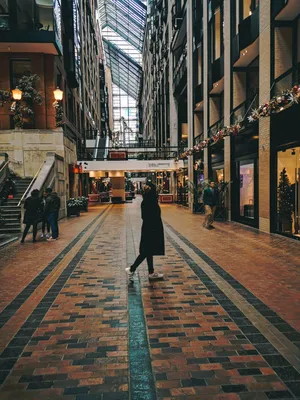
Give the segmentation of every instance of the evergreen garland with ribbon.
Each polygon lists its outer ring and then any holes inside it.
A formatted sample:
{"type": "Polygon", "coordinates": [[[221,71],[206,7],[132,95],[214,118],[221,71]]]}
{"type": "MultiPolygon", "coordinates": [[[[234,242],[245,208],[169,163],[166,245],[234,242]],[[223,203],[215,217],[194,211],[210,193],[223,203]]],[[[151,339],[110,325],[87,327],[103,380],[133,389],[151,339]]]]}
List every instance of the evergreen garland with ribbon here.
{"type": "MultiPolygon", "coordinates": [[[[253,123],[261,118],[268,117],[272,114],[275,114],[280,112],[295,104],[300,104],[300,85],[295,85],[292,89],[283,91],[280,95],[275,96],[269,101],[255,109],[252,110],[248,119],[248,123],[253,123]]],[[[191,156],[212,144],[214,144],[218,142],[222,139],[227,136],[237,136],[243,126],[247,120],[244,119],[239,123],[224,127],[217,132],[213,136],[202,141],[197,145],[181,154],[181,158],[186,158],[187,156],[191,156]]]]}

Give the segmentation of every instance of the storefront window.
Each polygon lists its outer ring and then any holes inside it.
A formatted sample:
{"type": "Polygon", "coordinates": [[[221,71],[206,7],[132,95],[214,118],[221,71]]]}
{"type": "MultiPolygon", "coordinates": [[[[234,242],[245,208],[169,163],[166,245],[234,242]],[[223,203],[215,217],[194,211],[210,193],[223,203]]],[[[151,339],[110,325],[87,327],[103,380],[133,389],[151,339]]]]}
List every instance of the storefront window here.
{"type": "Polygon", "coordinates": [[[278,161],[277,192],[277,231],[281,233],[292,235],[300,237],[299,231],[300,215],[300,147],[289,149],[278,152],[278,161]]]}
{"type": "Polygon", "coordinates": [[[224,169],[222,168],[220,169],[216,169],[213,171],[214,179],[215,182],[220,183],[224,181],[224,169]]]}
{"type": "Polygon", "coordinates": [[[245,218],[254,219],[254,197],[255,193],[254,188],[254,183],[255,169],[254,163],[246,162],[244,163],[240,163],[240,169],[239,173],[240,179],[240,216],[245,218]]]}

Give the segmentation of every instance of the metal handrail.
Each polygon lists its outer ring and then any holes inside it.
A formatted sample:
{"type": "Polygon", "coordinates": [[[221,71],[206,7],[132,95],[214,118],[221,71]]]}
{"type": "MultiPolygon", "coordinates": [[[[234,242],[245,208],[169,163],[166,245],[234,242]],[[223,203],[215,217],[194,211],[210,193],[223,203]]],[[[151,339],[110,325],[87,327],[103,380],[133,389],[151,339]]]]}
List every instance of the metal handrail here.
{"type": "Polygon", "coordinates": [[[29,191],[34,183],[45,162],[44,161],[36,173],[34,177],[27,188],[23,195],[18,204],[18,208],[21,205],[24,199],[27,195],[29,191]]]}
{"type": "Polygon", "coordinates": [[[9,160],[1,167],[0,172],[1,173],[6,167],[10,162],[9,160]]]}

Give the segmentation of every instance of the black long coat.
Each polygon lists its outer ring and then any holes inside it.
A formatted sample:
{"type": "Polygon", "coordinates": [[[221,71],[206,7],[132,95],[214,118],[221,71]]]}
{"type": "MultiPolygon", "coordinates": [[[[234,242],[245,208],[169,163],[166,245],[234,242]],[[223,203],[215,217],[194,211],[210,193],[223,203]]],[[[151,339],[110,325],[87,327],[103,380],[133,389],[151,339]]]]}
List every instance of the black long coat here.
{"type": "Polygon", "coordinates": [[[32,225],[38,222],[43,211],[43,205],[42,201],[39,197],[35,197],[29,196],[25,201],[24,207],[25,211],[25,213],[23,223],[32,225]]]}
{"type": "Polygon", "coordinates": [[[164,235],[164,231],[162,222],[161,217],[161,211],[158,202],[156,193],[156,189],[154,185],[149,185],[152,189],[148,192],[143,194],[143,200],[141,206],[143,224],[142,225],[140,246],[139,250],[140,254],[147,255],[165,255],[164,235]]]}

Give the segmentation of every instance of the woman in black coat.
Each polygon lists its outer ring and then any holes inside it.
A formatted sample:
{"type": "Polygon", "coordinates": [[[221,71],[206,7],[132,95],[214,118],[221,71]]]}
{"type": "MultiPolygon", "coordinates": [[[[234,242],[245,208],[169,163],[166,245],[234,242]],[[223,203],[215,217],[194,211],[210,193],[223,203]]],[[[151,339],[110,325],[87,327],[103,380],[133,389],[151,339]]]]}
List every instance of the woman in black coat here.
{"type": "Polygon", "coordinates": [[[26,225],[23,234],[22,238],[21,243],[24,243],[25,238],[32,224],[33,228],[33,242],[36,242],[37,229],[37,225],[39,221],[39,218],[43,210],[43,206],[42,201],[39,197],[39,191],[36,189],[31,192],[31,196],[25,200],[24,206],[25,212],[23,223],[26,225]]]}
{"type": "Polygon", "coordinates": [[[159,205],[155,185],[148,183],[144,188],[143,195],[143,200],[141,205],[142,219],[143,221],[141,233],[141,238],[139,250],[139,255],[131,267],[126,269],[130,281],[133,281],[135,271],[140,264],[146,259],[148,265],[149,279],[159,279],[163,278],[163,274],[154,272],[153,261],[153,255],[165,255],[164,236],[164,231],[161,216],[161,211],[159,205]]]}

